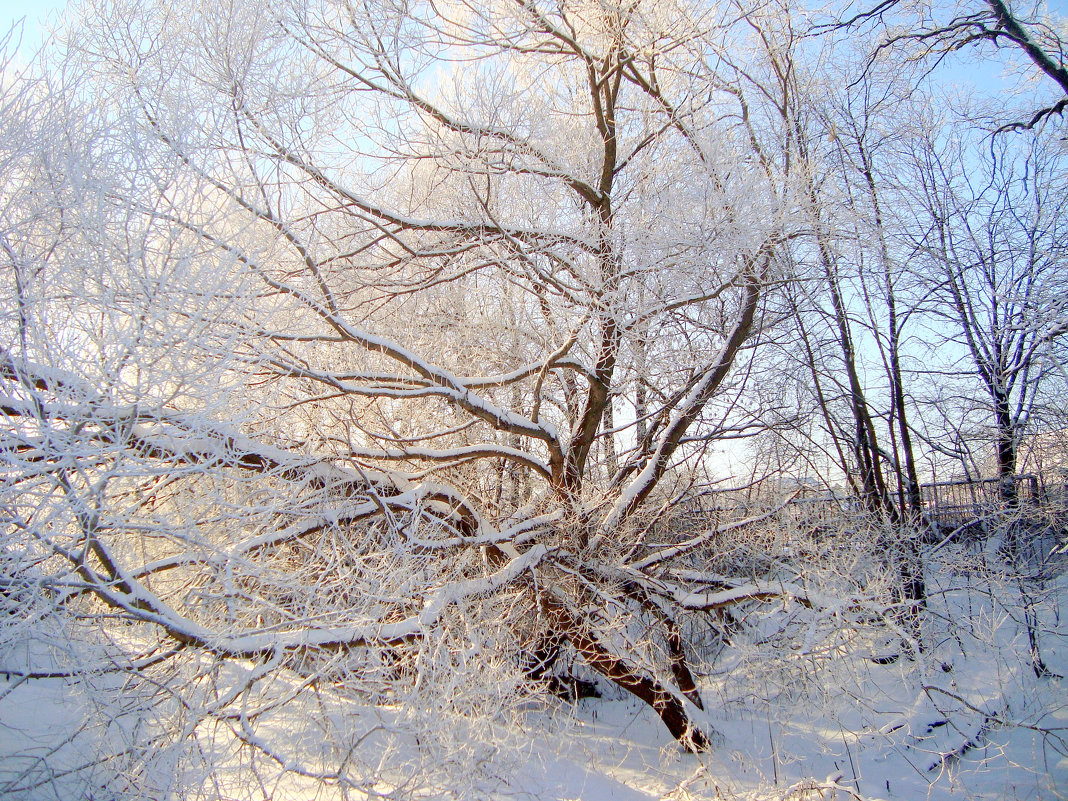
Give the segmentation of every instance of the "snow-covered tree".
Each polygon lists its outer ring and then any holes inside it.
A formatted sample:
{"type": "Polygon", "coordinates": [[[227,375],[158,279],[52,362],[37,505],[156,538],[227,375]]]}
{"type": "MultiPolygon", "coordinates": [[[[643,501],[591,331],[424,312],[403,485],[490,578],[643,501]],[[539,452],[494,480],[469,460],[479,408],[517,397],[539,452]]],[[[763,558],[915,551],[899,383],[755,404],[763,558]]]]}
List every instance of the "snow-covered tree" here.
{"type": "MultiPolygon", "coordinates": [[[[563,649],[650,705],[687,748],[709,745],[678,615],[800,590],[686,570],[717,532],[659,542],[650,527],[686,487],[683,465],[733,422],[731,406],[767,296],[782,276],[781,250],[791,236],[790,158],[775,156],[776,118],[752,114],[753,79],[740,80],[724,58],[746,33],[734,13],[700,3],[229,3],[112,2],[92,9],[64,41],[63,68],[79,78],[61,96],[93,113],[70,132],[80,149],[45,151],[31,180],[61,187],[71,198],[47,207],[44,222],[72,232],[66,240],[10,227],[5,257],[18,277],[2,347],[7,546],[15,554],[6,586],[28,588],[83,625],[115,617],[131,627],[106,626],[108,663],[175,689],[179,725],[163,727],[179,746],[205,748],[207,731],[221,723],[249,748],[293,773],[351,784],[354,771],[306,765],[257,730],[288,699],[309,698],[328,679],[379,699],[467,679],[473,704],[497,703],[501,687],[555,685],[563,649]],[[58,175],[49,158],[69,151],[72,168],[58,175]]],[[[4,203],[23,212],[13,176],[4,203]]]]}

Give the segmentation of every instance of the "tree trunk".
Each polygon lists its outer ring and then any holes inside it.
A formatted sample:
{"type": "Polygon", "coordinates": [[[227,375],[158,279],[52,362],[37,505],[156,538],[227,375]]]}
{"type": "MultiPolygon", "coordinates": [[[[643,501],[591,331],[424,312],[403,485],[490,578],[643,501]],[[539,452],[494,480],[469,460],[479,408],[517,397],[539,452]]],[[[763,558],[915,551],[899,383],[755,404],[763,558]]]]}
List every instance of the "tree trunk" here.
{"type": "Polygon", "coordinates": [[[679,698],[654,679],[643,675],[636,669],[608,651],[596,638],[585,623],[571,612],[564,603],[544,593],[542,597],[543,608],[548,616],[555,624],[560,634],[568,639],[589,666],[649,705],[661,719],[670,733],[684,748],[693,753],[708,751],[712,746],[709,734],[694,725],[687,714],[685,706],[679,698]]]}
{"type": "Polygon", "coordinates": [[[1009,404],[1007,393],[997,392],[994,397],[995,404],[997,463],[1000,499],[1004,509],[1015,510],[1020,506],[1015,478],[1016,470],[1016,435],[1009,404]]]}

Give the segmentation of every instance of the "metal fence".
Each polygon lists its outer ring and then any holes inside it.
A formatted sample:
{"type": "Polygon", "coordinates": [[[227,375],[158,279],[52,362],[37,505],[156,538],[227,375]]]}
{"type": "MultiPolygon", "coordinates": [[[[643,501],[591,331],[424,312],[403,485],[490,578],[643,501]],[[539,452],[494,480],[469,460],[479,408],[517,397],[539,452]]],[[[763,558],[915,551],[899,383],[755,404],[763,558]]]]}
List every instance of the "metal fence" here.
{"type": "MultiPolygon", "coordinates": [[[[921,484],[920,492],[924,515],[928,521],[940,527],[957,527],[1008,511],[1023,516],[1059,518],[1068,522],[1068,475],[1058,474],[1050,478],[1040,474],[1020,474],[1012,477],[1015,501],[1011,508],[1006,508],[1000,479],[958,479],[921,484]]],[[[746,492],[724,491],[703,493],[674,508],[673,523],[676,528],[691,529],[720,525],[759,515],[782,505],[784,491],[754,495],[746,492]]],[[[840,492],[820,492],[805,487],[783,506],[779,514],[805,526],[819,527],[841,521],[863,513],[862,505],[856,497],[840,492]]]]}
{"type": "Polygon", "coordinates": [[[1001,479],[968,479],[928,483],[921,485],[921,497],[925,513],[929,520],[942,526],[957,526],[986,517],[997,512],[1012,511],[1024,514],[1043,514],[1064,512],[1068,496],[1068,484],[1063,477],[1050,481],[1040,474],[1024,474],[1011,477],[1014,504],[1010,509],[1006,504],[1001,479]]]}

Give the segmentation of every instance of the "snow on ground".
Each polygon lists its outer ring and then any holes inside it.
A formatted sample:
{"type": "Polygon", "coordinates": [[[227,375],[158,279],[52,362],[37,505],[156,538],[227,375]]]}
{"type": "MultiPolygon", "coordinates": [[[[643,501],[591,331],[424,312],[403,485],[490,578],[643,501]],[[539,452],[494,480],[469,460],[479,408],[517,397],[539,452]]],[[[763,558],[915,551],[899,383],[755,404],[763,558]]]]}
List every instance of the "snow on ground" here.
{"type": "MultiPolygon", "coordinates": [[[[1042,801],[1068,798],[1068,697],[1065,678],[1036,676],[1031,667],[1019,583],[978,572],[955,574],[941,586],[932,580],[927,629],[931,642],[916,660],[900,654],[900,642],[877,627],[843,640],[849,648],[804,649],[750,639],[725,650],[702,686],[709,722],[722,738],[710,754],[690,755],[679,748],[646,705],[614,692],[573,705],[525,706],[496,721],[458,719],[428,736],[420,733],[436,711],[369,706],[342,696],[317,695],[319,710],[279,708],[262,718],[255,735],[267,751],[303,748],[308,761],[288,766],[309,775],[325,764],[318,740],[348,741],[353,749],[346,757],[367,779],[344,794],[308,775],[278,774],[278,764],[263,758],[253,770],[238,745],[240,725],[219,726],[198,741],[195,766],[185,753],[184,787],[178,782],[174,732],[148,750],[135,747],[154,729],[180,719],[164,709],[174,699],[153,695],[126,674],[27,679],[0,672],[0,799],[266,798],[283,801],[342,798],[515,798],[533,801],[617,801],[714,799],[814,801],[818,799],[1011,799],[1042,801]]],[[[1068,581],[1064,577],[1027,587],[1038,613],[1041,656],[1050,672],[1068,677],[1068,581]]],[[[27,641],[14,648],[10,640],[0,668],[69,669],[71,658],[44,643],[27,641]]],[[[235,682],[244,668],[233,666],[235,682]]]]}
{"type": "MultiPolygon", "coordinates": [[[[832,799],[1030,799],[1037,801],[1068,798],[1068,697],[1065,678],[1035,676],[1030,664],[1026,634],[1011,598],[997,597],[1013,587],[982,580],[969,582],[967,588],[932,595],[929,615],[943,632],[943,640],[914,660],[902,658],[885,665],[857,656],[829,659],[821,666],[803,658],[778,658],[762,670],[746,662],[754,654],[729,656],[704,691],[712,724],[723,737],[723,745],[710,755],[686,755],[661,731],[652,712],[635,700],[585,701],[575,715],[568,753],[582,753],[599,775],[616,779],[645,798],[832,799]]],[[[1062,616],[1068,596],[1063,575],[1057,585],[1045,586],[1040,645],[1043,659],[1051,673],[1068,676],[1068,623],[1062,616]]],[[[559,793],[538,798],[630,799],[608,787],[589,782],[583,787],[561,787],[559,793]]]]}

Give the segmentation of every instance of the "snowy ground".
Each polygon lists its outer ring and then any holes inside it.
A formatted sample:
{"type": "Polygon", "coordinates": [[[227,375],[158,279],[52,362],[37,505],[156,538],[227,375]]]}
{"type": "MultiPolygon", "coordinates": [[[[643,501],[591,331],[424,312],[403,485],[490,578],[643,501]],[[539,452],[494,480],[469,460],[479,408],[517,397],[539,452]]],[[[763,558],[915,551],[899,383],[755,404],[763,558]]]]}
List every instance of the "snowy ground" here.
{"type": "Polygon", "coordinates": [[[983,571],[932,578],[926,632],[937,633],[917,660],[901,658],[883,665],[869,657],[897,652],[894,640],[878,634],[854,639],[851,651],[770,656],[758,644],[727,651],[703,689],[710,724],[722,735],[722,745],[709,755],[685,754],[664,731],[648,708],[634,700],[587,700],[575,710],[571,727],[559,736],[560,754],[521,779],[536,799],[795,799],[1029,799],[1036,801],[1068,798],[1068,678],[1068,596],[1066,576],[1028,587],[1037,604],[1041,656],[1052,676],[1037,677],[1032,668],[1017,583],[983,571]]]}
{"type": "MultiPolygon", "coordinates": [[[[894,640],[875,630],[848,639],[850,648],[770,649],[777,617],[769,614],[763,636],[726,650],[702,688],[710,724],[722,737],[714,752],[697,756],[682,752],[645,705],[618,695],[552,708],[526,704],[499,722],[468,721],[469,727],[438,732],[434,743],[403,733],[408,710],[354,706],[293,714],[282,707],[256,729],[266,752],[316,740],[334,715],[348,734],[368,780],[344,793],[311,777],[317,763],[289,764],[285,776],[269,758],[250,768],[231,726],[198,741],[199,768],[182,768],[193,793],[174,785],[176,751],[165,746],[139,747],[156,722],[142,712],[158,701],[144,685],[120,674],[86,679],[0,677],[0,799],[269,798],[279,801],[337,798],[519,798],[534,801],[638,801],[642,799],[1018,799],[1068,799],[1068,697],[1062,677],[1034,675],[1015,583],[959,574],[941,587],[933,581],[927,631],[936,635],[919,659],[873,660],[894,650],[894,640]]],[[[1068,582],[1063,575],[1036,588],[1041,654],[1051,673],[1068,676],[1068,582]]],[[[69,660],[40,641],[4,653],[5,664],[68,665],[69,660]]]]}

